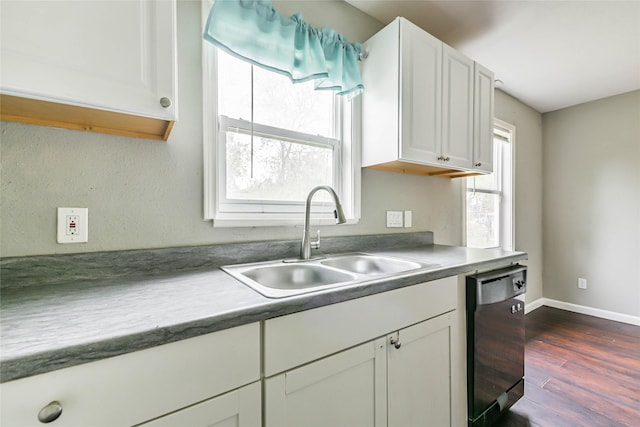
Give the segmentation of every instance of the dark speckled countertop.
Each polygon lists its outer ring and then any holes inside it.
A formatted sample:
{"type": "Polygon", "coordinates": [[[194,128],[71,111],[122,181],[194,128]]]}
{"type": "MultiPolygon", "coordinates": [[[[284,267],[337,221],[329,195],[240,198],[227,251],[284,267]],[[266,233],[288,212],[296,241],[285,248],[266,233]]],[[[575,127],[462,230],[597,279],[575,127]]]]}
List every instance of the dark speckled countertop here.
{"type": "Polygon", "coordinates": [[[332,254],[359,251],[402,258],[426,264],[441,264],[440,268],[412,272],[353,285],[281,299],[268,299],[217,268],[222,265],[293,257],[298,251],[299,241],[258,242],[185,248],[12,258],[0,259],[1,288],[0,309],[0,381],[4,382],[188,338],[240,325],[441,278],[510,264],[527,258],[526,253],[434,245],[432,232],[383,235],[324,238],[322,252],[332,254]]]}

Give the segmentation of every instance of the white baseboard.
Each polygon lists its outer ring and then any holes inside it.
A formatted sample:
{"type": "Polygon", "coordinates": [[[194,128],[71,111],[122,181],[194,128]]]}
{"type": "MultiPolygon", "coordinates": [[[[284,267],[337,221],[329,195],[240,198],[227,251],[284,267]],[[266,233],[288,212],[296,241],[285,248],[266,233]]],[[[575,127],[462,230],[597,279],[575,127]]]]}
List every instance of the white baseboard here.
{"type": "Polygon", "coordinates": [[[547,306],[560,309],[593,316],[606,319],[634,325],[640,326],[640,316],[634,316],[610,311],[573,304],[547,298],[540,298],[530,303],[525,305],[525,313],[528,313],[542,306],[547,306]]]}
{"type": "Polygon", "coordinates": [[[544,298],[540,298],[530,303],[526,304],[525,305],[525,314],[526,314],[544,305],[544,298]]]}

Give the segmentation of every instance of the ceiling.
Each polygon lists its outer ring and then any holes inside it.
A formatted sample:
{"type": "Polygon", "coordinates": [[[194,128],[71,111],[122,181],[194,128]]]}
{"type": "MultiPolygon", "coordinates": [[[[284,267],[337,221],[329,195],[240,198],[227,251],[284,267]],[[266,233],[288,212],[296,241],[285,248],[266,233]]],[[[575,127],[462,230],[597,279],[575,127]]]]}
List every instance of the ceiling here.
{"type": "Polygon", "coordinates": [[[640,89],[640,0],[617,1],[613,0],[589,1],[533,1],[517,0],[505,1],[345,0],[350,4],[385,24],[389,23],[397,16],[403,16],[469,57],[494,71],[495,77],[503,82],[501,89],[542,113],[634,90],[640,89]]]}

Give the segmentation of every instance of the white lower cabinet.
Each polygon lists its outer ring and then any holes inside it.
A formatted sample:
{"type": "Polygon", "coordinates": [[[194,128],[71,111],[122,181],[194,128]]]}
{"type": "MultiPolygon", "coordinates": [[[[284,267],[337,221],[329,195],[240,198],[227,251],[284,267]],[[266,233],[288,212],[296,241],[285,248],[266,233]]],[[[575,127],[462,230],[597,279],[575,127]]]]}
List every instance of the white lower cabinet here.
{"type": "Polygon", "coordinates": [[[445,314],[372,341],[276,376],[266,380],[266,427],[327,426],[373,426],[377,427],[426,426],[442,427],[451,425],[451,315],[445,314]]]}
{"type": "Polygon", "coordinates": [[[452,320],[450,315],[446,314],[404,329],[395,334],[391,334],[387,342],[388,422],[388,426],[451,426],[451,346],[452,320]]]}
{"type": "Polygon", "coordinates": [[[451,277],[265,321],[264,335],[266,379],[264,393],[265,427],[323,426],[376,427],[426,426],[439,427],[452,426],[452,400],[460,391],[454,390],[463,374],[452,369],[457,363],[456,332],[457,278],[451,277]],[[276,355],[289,352],[288,369],[276,355]],[[357,342],[364,334],[375,334],[362,344],[357,342]],[[272,371],[285,368],[285,370],[269,376],[272,371]]]}
{"type": "Polygon", "coordinates": [[[267,379],[265,388],[266,426],[292,427],[361,426],[372,426],[381,427],[386,425],[386,356],[385,339],[383,338],[353,348],[298,368],[267,379]]]}
{"type": "Polygon", "coordinates": [[[225,394],[146,423],[139,425],[146,427],[174,427],[179,426],[202,427],[259,427],[261,423],[261,386],[259,381],[239,389],[225,394]]]}
{"type": "Polygon", "coordinates": [[[464,419],[464,341],[460,305],[465,301],[457,277],[449,277],[266,320],[261,327],[254,323],[123,355],[0,384],[0,425],[8,427],[39,426],[38,413],[52,402],[62,408],[61,416],[50,422],[52,426],[91,426],[280,427],[400,427],[427,426],[431,427],[462,426],[464,419]]]}
{"type": "Polygon", "coordinates": [[[7,427],[43,426],[38,418],[40,411],[54,401],[62,411],[57,419],[50,421],[50,425],[55,427],[74,426],[109,427],[137,425],[153,420],[149,425],[195,426],[232,425],[255,427],[260,425],[260,330],[258,322],[139,351],[0,384],[0,425],[7,427]]]}

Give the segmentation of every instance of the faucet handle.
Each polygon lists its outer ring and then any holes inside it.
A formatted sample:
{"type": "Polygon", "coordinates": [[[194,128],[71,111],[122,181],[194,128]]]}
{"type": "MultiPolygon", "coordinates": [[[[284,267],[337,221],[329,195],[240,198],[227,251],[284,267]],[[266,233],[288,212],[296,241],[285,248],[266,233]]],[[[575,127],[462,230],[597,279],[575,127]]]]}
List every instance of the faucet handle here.
{"type": "Polygon", "coordinates": [[[320,231],[318,228],[317,233],[317,240],[315,241],[311,241],[310,244],[311,248],[314,249],[319,249],[320,247],[320,231]]]}

